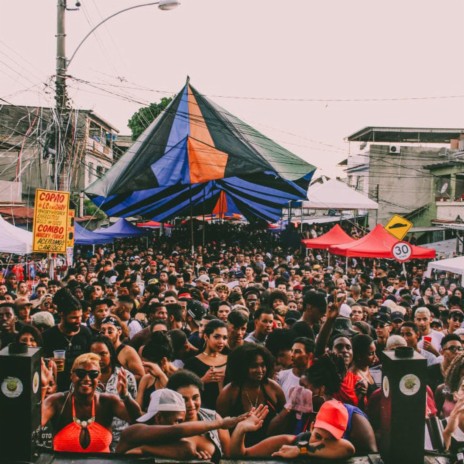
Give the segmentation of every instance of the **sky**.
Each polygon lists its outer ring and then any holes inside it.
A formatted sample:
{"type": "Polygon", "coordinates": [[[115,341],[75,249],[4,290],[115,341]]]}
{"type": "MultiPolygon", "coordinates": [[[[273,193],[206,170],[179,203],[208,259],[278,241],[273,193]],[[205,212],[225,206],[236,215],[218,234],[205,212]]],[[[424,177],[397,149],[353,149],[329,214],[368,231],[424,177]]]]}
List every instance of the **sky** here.
{"type": "MultiPolygon", "coordinates": [[[[129,134],[128,119],[142,106],[179,93],[189,75],[191,85],[222,107],[318,168],[317,175],[341,175],[338,163],[356,150],[356,146],[347,142],[345,137],[367,126],[464,127],[464,66],[462,30],[464,3],[460,0],[258,0],[181,0],[181,5],[173,11],[161,11],[155,6],[147,6],[128,11],[111,19],[88,37],[69,66],[68,89],[74,108],[90,109],[119,129],[121,134],[129,134]]],[[[54,106],[53,79],[56,63],[56,0],[16,0],[0,2],[0,98],[12,104],[54,106]]],[[[149,2],[126,0],[81,0],[79,11],[66,12],[67,50],[68,58],[92,27],[119,10],[149,2]]],[[[75,0],[68,0],[68,8],[75,7],[75,0]]]]}

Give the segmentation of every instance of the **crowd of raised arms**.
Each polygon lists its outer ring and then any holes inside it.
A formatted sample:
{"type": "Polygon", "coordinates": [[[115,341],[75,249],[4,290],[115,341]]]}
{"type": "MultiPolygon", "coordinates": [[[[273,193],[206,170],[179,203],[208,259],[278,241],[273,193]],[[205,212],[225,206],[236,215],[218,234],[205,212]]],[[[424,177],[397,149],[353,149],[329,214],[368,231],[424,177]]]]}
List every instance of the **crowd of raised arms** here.
{"type": "Polygon", "coordinates": [[[341,263],[319,251],[307,253],[299,248],[279,245],[276,239],[266,241],[265,235],[251,234],[233,242],[224,236],[192,251],[175,240],[124,243],[110,249],[98,248],[94,254],[81,250],[61,281],[39,272],[32,284],[18,280],[16,272],[8,272],[0,286],[0,347],[16,342],[43,348],[42,369],[42,428],[53,437],[50,444],[55,451],[129,453],[179,459],[203,459],[217,462],[221,457],[271,457],[293,458],[304,455],[326,458],[343,458],[377,452],[381,427],[380,410],[381,352],[408,345],[427,359],[427,396],[423,420],[434,416],[449,419],[443,435],[446,448],[450,446],[452,435],[464,425],[463,289],[446,273],[425,279],[421,265],[408,264],[406,276],[397,262],[354,259],[341,263]]]}

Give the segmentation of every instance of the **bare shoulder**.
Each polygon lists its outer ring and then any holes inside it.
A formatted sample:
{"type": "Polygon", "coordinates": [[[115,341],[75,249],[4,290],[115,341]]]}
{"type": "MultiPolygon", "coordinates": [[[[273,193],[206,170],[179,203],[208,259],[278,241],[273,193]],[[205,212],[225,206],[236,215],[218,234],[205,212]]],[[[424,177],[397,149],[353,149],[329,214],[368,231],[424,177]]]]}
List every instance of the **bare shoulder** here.
{"type": "Polygon", "coordinates": [[[226,396],[228,398],[234,398],[238,396],[240,389],[238,386],[233,384],[234,383],[228,383],[223,389],[221,393],[222,396],[226,396]]]}
{"type": "Polygon", "coordinates": [[[280,385],[274,380],[269,378],[267,384],[265,384],[265,388],[268,388],[269,390],[276,391],[281,391],[282,389],[280,385]]]}
{"type": "Polygon", "coordinates": [[[100,393],[99,396],[98,401],[100,405],[101,408],[109,408],[113,409],[115,406],[119,405],[120,401],[119,397],[115,394],[107,393],[100,393]]]}
{"type": "Polygon", "coordinates": [[[69,392],[57,392],[46,397],[45,401],[48,406],[54,408],[59,408],[63,407],[67,399],[70,394],[69,392]]]}

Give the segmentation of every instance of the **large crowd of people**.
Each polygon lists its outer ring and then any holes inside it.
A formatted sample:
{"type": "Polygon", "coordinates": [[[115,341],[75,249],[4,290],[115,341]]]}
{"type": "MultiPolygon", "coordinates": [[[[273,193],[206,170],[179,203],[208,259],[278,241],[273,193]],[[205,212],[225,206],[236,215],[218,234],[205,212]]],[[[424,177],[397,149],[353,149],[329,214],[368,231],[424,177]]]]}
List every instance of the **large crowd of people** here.
{"type": "MultiPolygon", "coordinates": [[[[77,250],[74,263],[60,280],[50,278],[47,272],[38,272],[33,281],[18,281],[17,272],[7,272],[0,286],[0,347],[16,342],[43,348],[42,375],[42,426],[54,436],[50,445],[55,451],[128,453],[181,459],[204,459],[216,462],[222,457],[271,457],[293,458],[303,455],[325,458],[344,458],[377,452],[381,431],[379,404],[382,352],[407,345],[427,359],[427,401],[424,407],[424,422],[428,417],[449,418],[443,434],[446,449],[452,447],[452,436],[464,428],[464,290],[445,272],[432,279],[424,277],[424,265],[417,262],[407,264],[407,275],[397,262],[356,259],[341,262],[319,250],[310,251],[266,238],[266,232],[245,234],[224,233],[192,251],[182,236],[139,243],[127,242],[94,251],[77,250]]],[[[314,227],[306,236],[315,236],[322,231],[314,227]]]]}

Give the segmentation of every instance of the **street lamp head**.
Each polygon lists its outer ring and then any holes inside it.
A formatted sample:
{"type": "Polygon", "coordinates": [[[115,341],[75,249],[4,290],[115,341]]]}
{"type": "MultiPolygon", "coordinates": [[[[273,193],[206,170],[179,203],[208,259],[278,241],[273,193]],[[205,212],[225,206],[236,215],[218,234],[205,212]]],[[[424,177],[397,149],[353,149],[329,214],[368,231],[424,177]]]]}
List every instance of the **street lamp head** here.
{"type": "Polygon", "coordinates": [[[164,11],[171,10],[175,8],[180,5],[180,1],[176,0],[160,0],[158,8],[164,11]]]}

